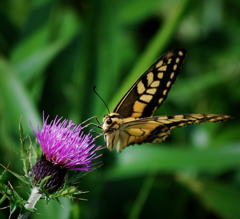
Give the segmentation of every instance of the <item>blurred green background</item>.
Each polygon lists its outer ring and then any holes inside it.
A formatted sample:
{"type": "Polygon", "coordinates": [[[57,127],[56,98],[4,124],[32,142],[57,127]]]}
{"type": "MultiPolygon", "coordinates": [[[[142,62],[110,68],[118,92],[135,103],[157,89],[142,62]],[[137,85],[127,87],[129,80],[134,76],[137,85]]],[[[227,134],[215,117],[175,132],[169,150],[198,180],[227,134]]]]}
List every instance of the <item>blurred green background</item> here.
{"type": "MultiPolygon", "coordinates": [[[[240,219],[240,128],[239,124],[240,76],[240,0],[205,0],[201,1],[179,0],[117,0],[0,0],[0,162],[6,166],[10,163],[10,169],[21,174],[22,164],[19,156],[20,150],[18,123],[22,114],[24,132],[34,139],[29,122],[29,118],[35,127],[42,124],[42,111],[52,119],[57,115],[71,120],[75,123],[79,123],[94,115],[98,116],[100,120],[107,111],[104,105],[91,89],[97,84],[97,91],[112,110],[130,87],[154,61],[169,49],[180,47],[186,48],[188,54],[181,71],[165,103],[154,115],[194,113],[220,113],[233,115],[234,119],[222,123],[194,125],[173,130],[170,137],[163,143],[130,147],[118,154],[114,151],[110,152],[106,149],[102,150],[104,166],[83,178],[78,189],[91,192],[81,196],[89,201],[75,201],[60,199],[65,209],[53,201],[46,206],[43,199],[36,206],[41,215],[31,214],[30,219],[70,218],[74,219],[117,218],[157,218],[200,219],[219,218],[240,219]]],[[[19,187],[19,182],[9,175],[8,179],[19,193],[27,198],[27,192],[19,187]]],[[[7,218],[9,210],[0,210],[0,218],[7,218]]],[[[103,136],[97,140],[97,144],[104,144],[103,136]]],[[[4,202],[1,207],[7,206],[9,202],[4,202]]],[[[12,218],[18,217],[16,212],[12,218]]]]}

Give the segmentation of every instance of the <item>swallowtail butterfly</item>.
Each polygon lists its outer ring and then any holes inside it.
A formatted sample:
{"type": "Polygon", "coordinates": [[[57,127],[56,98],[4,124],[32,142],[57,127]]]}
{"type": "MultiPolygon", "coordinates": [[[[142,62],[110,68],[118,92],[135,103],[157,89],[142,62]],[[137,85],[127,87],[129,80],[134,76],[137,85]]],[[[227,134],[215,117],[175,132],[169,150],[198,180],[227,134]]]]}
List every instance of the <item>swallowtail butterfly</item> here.
{"type": "Polygon", "coordinates": [[[135,144],[159,142],[163,141],[169,136],[170,132],[173,128],[185,126],[191,124],[206,122],[217,122],[229,119],[232,116],[220,114],[195,114],[175,115],[153,116],[154,112],[162,105],[175,81],[180,69],[186,55],[186,50],[182,48],[178,48],[169,51],[157,60],[134,84],[124,96],[115,108],[113,112],[107,115],[103,119],[103,126],[102,126],[106,147],[111,150],[117,146],[117,151],[120,152],[127,146],[135,144]]]}

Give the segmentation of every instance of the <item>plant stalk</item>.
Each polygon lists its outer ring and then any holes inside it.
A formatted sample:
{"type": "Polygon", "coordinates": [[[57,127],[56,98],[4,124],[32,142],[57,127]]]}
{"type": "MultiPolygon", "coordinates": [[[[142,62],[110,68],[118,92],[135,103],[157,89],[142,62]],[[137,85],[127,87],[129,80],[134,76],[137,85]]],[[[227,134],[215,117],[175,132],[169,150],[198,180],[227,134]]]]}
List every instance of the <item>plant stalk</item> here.
{"type": "MultiPolygon", "coordinates": [[[[39,191],[37,187],[33,187],[32,191],[27,203],[23,206],[27,209],[33,210],[37,202],[38,202],[42,195],[38,193],[40,192],[39,191]]],[[[31,212],[32,211],[25,211],[24,213],[19,215],[18,219],[27,219],[31,212]]]]}

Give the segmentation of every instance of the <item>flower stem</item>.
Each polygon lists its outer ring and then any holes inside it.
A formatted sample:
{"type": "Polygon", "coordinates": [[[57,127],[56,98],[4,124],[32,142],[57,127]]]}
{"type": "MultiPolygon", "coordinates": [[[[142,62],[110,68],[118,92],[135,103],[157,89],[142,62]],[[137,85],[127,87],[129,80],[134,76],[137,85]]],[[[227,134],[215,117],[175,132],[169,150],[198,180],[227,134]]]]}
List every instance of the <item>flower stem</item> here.
{"type": "MultiPolygon", "coordinates": [[[[36,204],[41,197],[43,195],[39,194],[39,191],[37,187],[33,187],[32,191],[27,203],[24,207],[27,209],[33,210],[36,204]]],[[[30,211],[26,211],[25,213],[19,215],[18,219],[25,219],[29,217],[27,216],[29,216],[31,212],[30,211]]]]}

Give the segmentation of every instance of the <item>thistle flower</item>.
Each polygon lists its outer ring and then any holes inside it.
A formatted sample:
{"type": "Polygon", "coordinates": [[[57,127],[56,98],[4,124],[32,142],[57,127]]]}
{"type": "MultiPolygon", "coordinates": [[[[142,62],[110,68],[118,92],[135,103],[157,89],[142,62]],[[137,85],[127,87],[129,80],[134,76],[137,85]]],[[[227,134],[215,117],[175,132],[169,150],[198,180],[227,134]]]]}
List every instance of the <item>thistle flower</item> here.
{"type": "MultiPolygon", "coordinates": [[[[31,185],[31,193],[28,201],[22,200],[21,197],[17,196],[17,202],[15,199],[17,192],[14,197],[14,205],[10,205],[12,206],[11,212],[15,211],[17,205],[21,208],[21,209],[18,219],[26,219],[30,213],[35,211],[35,205],[43,195],[47,203],[52,199],[59,202],[58,198],[61,197],[73,198],[73,195],[77,195],[83,193],[71,183],[76,182],[83,176],[82,171],[88,172],[95,169],[91,166],[102,162],[98,162],[93,165],[92,161],[100,156],[96,154],[96,151],[102,147],[100,146],[95,147],[94,141],[89,134],[85,135],[82,131],[81,125],[76,125],[70,121],[56,118],[48,124],[47,123],[49,116],[48,116],[45,121],[43,112],[43,127],[40,131],[39,124],[36,132],[32,126],[32,129],[41,147],[42,151],[42,156],[28,173],[26,166],[26,160],[31,159],[31,155],[24,147],[24,141],[23,132],[21,124],[21,119],[19,124],[20,132],[20,136],[24,167],[25,177],[21,176],[11,171],[15,176],[28,185],[31,185]],[[73,170],[75,170],[79,172],[69,179],[65,179],[67,172],[73,170]]],[[[5,179],[4,174],[0,178],[5,179]]]]}
{"type": "MultiPolygon", "coordinates": [[[[43,116],[43,127],[41,131],[38,125],[37,131],[32,127],[34,133],[42,149],[42,155],[40,159],[32,168],[29,175],[33,177],[33,181],[35,185],[39,185],[42,180],[48,176],[52,177],[46,181],[43,186],[50,191],[57,191],[63,183],[66,174],[69,170],[88,171],[91,169],[91,166],[99,163],[92,164],[92,160],[97,158],[102,155],[96,155],[96,150],[100,149],[102,146],[95,147],[94,141],[89,134],[85,135],[81,131],[81,125],[75,125],[70,119],[69,123],[66,119],[61,122],[62,118],[58,119],[56,118],[48,124],[47,123],[49,116],[44,121],[44,113],[43,116]]],[[[31,127],[32,125],[30,121],[31,127]]]]}

